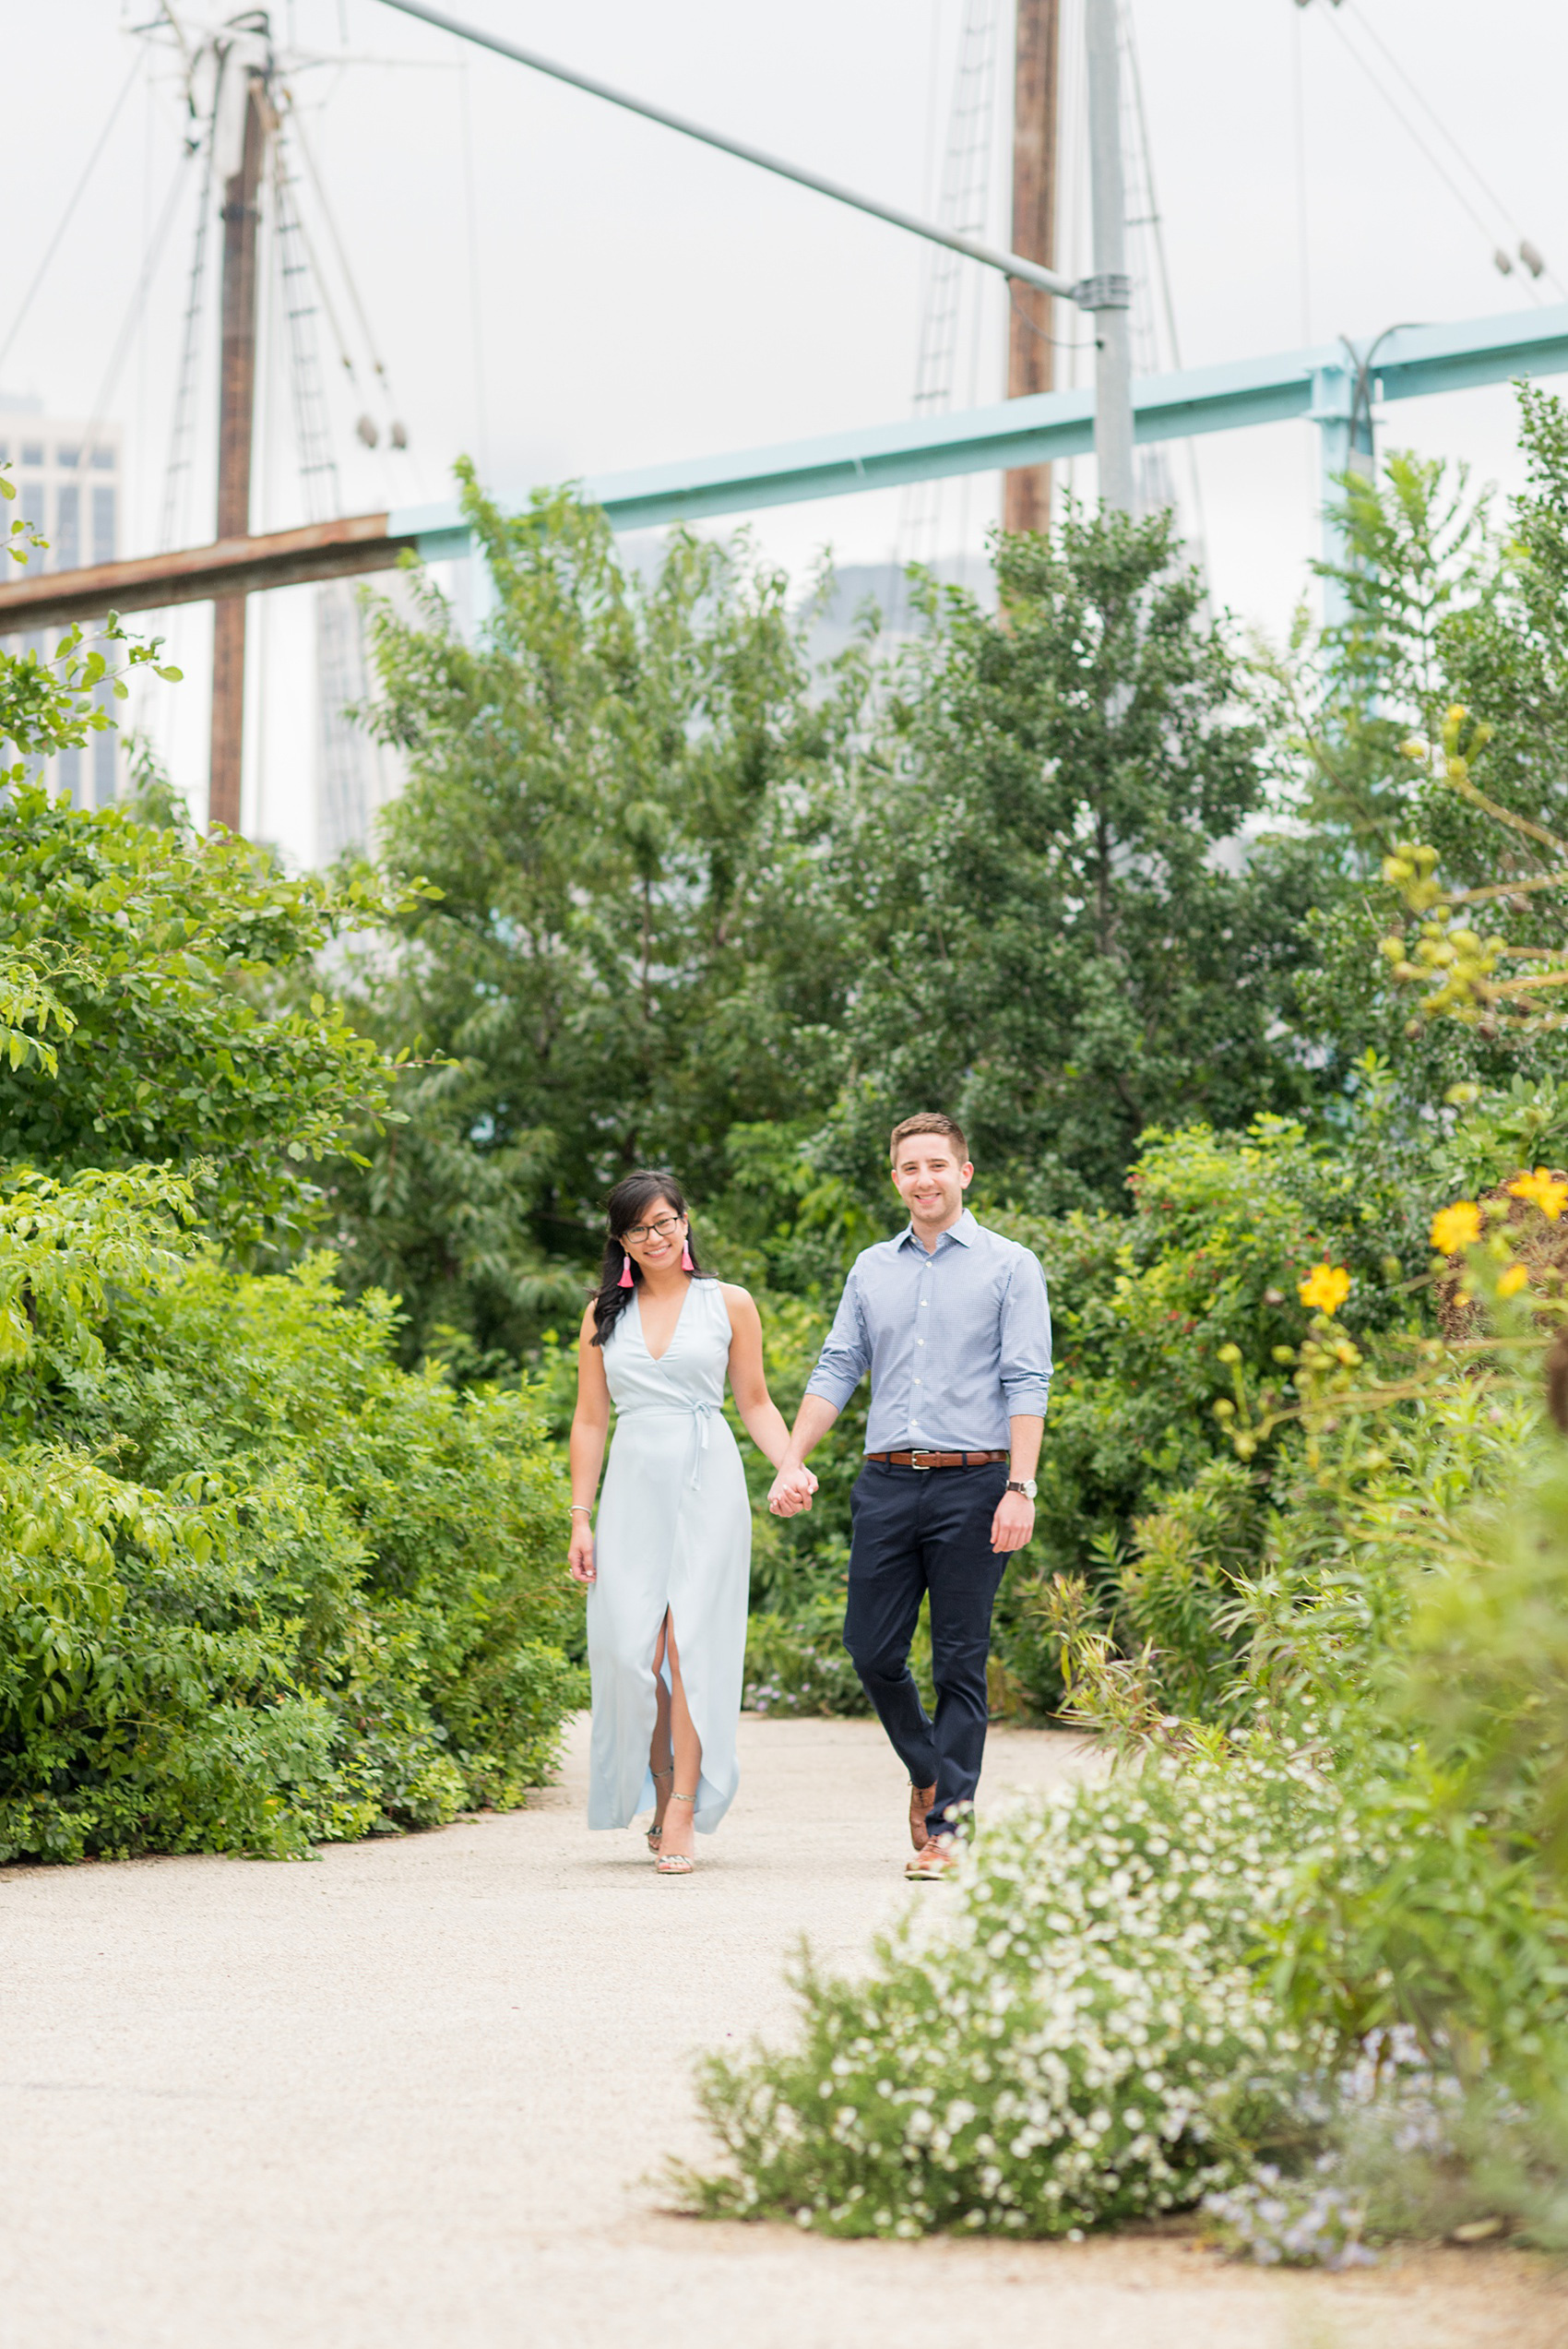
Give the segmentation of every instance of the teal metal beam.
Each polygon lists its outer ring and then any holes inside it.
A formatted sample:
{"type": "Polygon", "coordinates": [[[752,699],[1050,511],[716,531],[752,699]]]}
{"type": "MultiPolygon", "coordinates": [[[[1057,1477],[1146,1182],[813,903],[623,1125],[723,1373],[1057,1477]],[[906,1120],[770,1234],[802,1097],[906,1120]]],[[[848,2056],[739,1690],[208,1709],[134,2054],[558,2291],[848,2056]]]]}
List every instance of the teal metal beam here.
{"type": "MultiPolygon", "coordinates": [[[[721,457],[695,459],[625,473],[588,476],[580,485],[585,497],[603,507],[615,531],[625,531],[902,485],[910,482],[1030,465],[1089,453],[1093,446],[1093,395],[1087,388],[1038,395],[937,418],[910,419],[721,457]]],[[[1345,342],[1134,380],[1134,435],[1143,444],[1304,418],[1324,426],[1325,452],[1351,447],[1354,388],[1364,366],[1371,396],[1386,402],[1568,370],[1567,304],[1439,326],[1402,326],[1361,347],[1345,342]]],[[[469,529],[456,505],[399,509],[388,518],[389,535],[412,538],[428,560],[468,553],[469,529]]]]}

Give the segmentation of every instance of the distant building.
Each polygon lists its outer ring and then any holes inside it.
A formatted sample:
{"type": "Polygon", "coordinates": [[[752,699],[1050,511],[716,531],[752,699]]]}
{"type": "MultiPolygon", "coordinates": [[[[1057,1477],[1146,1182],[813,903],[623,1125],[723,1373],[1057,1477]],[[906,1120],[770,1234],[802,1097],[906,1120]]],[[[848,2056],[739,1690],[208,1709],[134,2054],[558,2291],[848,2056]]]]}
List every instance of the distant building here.
{"type": "MultiPolygon", "coordinates": [[[[814,667],[831,662],[861,636],[867,607],[873,607],[881,617],[876,651],[885,660],[924,631],[927,623],[916,602],[906,570],[895,555],[881,563],[846,563],[834,568],[829,593],[820,600],[809,595],[802,602],[811,614],[806,654],[814,667]]],[[[938,586],[964,588],[988,611],[995,604],[995,578],[989,558],[976,554],[956,554],[938,558],[927,567],[938,586]]]]}
{"type": "Polygon", "coordinates": [[[317,709],[315,863],[328,865],[348,851],[374,852],[377,816],[400,781],[400,766],[394,753],[373,737],[350,713],[374,698],[357,581],[340,578],[316,589],[315,604],[317,709]]]}
{"type": "MultiPolygon", "coordinates": [[[[116,560],[120,550],[123,503],[122,439],[119,426],[101,423],[89,428],[80,421],[45,416],[40,399],[0,395],[0,463],[7,463],[18,494],[6,519],[24,519],[49,543],[46,552],[32,554],[29,567],[57,571],[116,560]]],[[[118,794],[121,737],[115,730],[91,735],[85,748],[65,750],[51,764],[47,779],[80,806],[112,805],[118,794]]],[[[30,648],[45,658],[62,631],[34,632],[6,639],[7,650],[30,648]]]]}

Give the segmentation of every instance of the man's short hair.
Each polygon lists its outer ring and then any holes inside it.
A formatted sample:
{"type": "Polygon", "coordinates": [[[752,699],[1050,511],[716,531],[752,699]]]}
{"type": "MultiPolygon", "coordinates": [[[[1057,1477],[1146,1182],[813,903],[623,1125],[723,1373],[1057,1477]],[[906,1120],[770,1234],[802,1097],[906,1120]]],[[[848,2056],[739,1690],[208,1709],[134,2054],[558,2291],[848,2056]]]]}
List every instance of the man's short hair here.
{"type": "Polygon", "coordinates": [[[917,1135],[931,1134],[943,1137],[954,1145],[960,1163],[967,1163],[968,1155],[964,1133],[956,1121],[942,1113],[923,1112],[908,1116],[894,1127],[890,1139],[890,1158],[896,1161],[901,1142],[917,1135]]]}

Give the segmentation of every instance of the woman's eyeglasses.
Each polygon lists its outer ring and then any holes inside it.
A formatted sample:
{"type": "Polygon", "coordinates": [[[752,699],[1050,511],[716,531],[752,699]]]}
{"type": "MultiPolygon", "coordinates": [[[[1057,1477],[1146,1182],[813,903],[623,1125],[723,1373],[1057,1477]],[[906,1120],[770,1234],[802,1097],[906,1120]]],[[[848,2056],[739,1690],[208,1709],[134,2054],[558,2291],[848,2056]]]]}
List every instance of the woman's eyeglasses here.
{"type": "Polygon", "coordinates": [[[665,1239],[678,1228],[681,1219],[675,1215],[669,1215],[650,1223],[630,1227],[623,1235],[624,1240],[642,1245],[654,1238],[665,1239]]]}

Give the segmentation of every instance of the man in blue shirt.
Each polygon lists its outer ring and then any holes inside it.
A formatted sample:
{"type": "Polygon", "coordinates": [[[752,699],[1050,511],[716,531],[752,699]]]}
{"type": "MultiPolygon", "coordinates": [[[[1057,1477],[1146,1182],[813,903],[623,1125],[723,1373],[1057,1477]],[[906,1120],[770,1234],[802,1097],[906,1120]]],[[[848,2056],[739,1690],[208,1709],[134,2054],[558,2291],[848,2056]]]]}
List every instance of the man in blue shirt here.
{"type": "Polygon", "coordinates": [[[955,1819],[972,1803],[980,1772],[988,1715],[987,1674],[992,1611],[1008,1557],[1033,1532],[1036,1470],[1052,1369],[1049,1306],[1042,1268],[1028,1250],[979,1225],[963,1200],[973,1174],[962,1131],[948,1116],[923,1113],[905,1119],[891,1135],[892,1178],[910,1213],[905,1231],[857,1258],[769,1496],[774,1513],[788,1517],[810,1507],[814,1480],[803,1465],[868,1369],[873,1379],[865,1464],[855,1485],[845,1645],[910,1780],[911,1878],[931,1879],[953,1865],[955,1819]],[[907,1661],[923,1594],[929,1593],[936,1716],[927,1716],[907,1661]]]}

